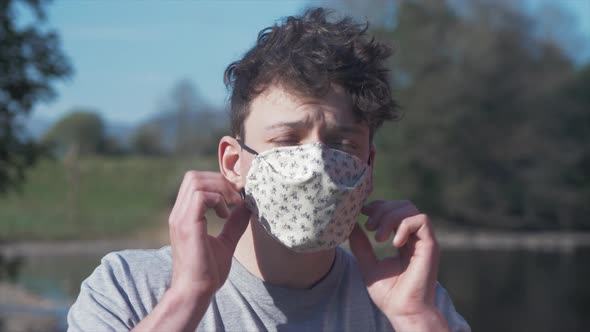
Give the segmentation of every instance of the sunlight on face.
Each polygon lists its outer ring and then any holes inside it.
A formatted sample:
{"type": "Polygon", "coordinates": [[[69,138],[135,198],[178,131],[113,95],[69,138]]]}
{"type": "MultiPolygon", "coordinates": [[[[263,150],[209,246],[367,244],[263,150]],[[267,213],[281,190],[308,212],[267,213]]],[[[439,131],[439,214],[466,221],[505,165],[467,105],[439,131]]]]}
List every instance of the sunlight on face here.
{"type": "Polygon", "coordinates": [[[369,129],[366,123],[358,120],[353,113],[350,96],[340,87],[336,86],[322,99],[305,98],[294,95],[279,87],[271,87],[253,100],[250,106],[250,113],[244,122],[246,144],[260,152],[276,147],[285,146],[292,146],[320,142],[332,148],[342,150],[363,159],[369,158],[369,129]]]}

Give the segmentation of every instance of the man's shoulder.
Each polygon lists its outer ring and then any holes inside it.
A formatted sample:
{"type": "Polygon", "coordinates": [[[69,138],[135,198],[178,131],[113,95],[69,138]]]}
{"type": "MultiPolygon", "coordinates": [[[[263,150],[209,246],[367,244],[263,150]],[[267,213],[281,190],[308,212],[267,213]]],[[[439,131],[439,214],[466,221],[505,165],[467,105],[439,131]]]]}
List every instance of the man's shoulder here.
{"type": "Polygon", "coordinates": [[[169,282],[171,273],[172,263],[170,248],[171,247],[167,246],[159,249],[137,249],[117,251],[109,253],[101,259],[101,263],[96,269],[89,279],[109,279],[101,281],[105,282],[127,283],[131,282],[136,283],[148,283],[143,286],[154,286],[159,284],[166,287],[169,282]]]}
{"type": "Polygon", "coordinates": [[[101,264],[113,265],[120,264],[124,266],[131,266],[141,268],[139,267],[149,266],[153,264],[157,264],[161,266],[172,264],[170,246],[166,246],[158,249],[129,249],[111,252],[105,255],[101,260],[101,264]]]}
{"type": "Polygon", "coordinates": [[[102,330],[128,330],[136,324],[152,310],[169,285],[171,272],[171,258],[169,246],[160,249],[142,250],[126,250],[109,253],[102,258],[101,263],[86,280],[82,283],[79,296],[70,309],[68,316],[69,331],[102,330]]]}

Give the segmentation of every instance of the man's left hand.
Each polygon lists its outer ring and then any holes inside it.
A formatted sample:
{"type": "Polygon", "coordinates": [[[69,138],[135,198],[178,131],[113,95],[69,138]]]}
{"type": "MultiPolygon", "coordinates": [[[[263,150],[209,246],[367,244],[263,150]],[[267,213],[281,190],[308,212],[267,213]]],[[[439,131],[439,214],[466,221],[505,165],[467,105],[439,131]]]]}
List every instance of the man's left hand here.
{"type": "Polygon", "coordinates": [[[393,245],[398,248],[399,255],[378,259],[368,238],[360,226],[356,225],[349,239],[352,252],[356,257],[368,289],[369,294],[375,304],[388,318],[396,331],[449,331],[448,323],[435,306],[436,281],[439,263],[440,251],[431,225],[427,216],[423,214],[409,201],[385,201],[377,200],[364,206],[361,212],[369,217],[365,227],[370,231],[375,231],[375,239],[379,242],[385,242],[395,230],[393,245]]]}

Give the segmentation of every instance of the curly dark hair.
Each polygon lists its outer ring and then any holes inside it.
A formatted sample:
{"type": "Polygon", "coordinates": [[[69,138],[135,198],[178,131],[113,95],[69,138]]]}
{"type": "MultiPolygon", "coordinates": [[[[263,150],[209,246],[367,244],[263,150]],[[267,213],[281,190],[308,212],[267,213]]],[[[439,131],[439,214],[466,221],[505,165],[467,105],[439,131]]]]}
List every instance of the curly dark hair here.
{"type": "Polygon", "coordinates": [[[309,8],[299,17],[290,16],[282,20],[281,24],[276,24],[260,31],[256,45],[246,53],[243,58],[230,64],[225,71],[224,78],[225,85],[231,90],[231,101],[230,114],[232,134],[237,137],[245,137],[243,124],[248,115],[250,102],[272,84],[280,85],[293,93],[307,97],[320,98],[329,92],[333,83],[343,87],[351,97],[355,116],[369,125],[371,138],[384,121],[398,118],[397,104],[392,98],[390,85],[388,80],[389,72],[384,63],[392,53],[389,47],[367,36],[368,24],[357,24],[349,16],[332,23],[328,19],[329,11],[322,8],[309,8]]]}

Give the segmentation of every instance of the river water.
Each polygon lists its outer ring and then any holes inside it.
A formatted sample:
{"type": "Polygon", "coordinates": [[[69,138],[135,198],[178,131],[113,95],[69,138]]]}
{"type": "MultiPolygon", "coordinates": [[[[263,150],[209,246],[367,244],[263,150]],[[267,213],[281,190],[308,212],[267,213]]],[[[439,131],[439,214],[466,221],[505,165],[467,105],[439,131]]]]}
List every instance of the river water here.
{"type": "MultiPolygon", "coordinates": [[[[439,275],[439,280],[450,293],[459,312],[468,320],[474,331],[548,331],[590,331],[590,249],[585,248],[568,252],[547,252],[508,250],[497,251],[462,249],[443,250],[439,275]]],[[[61,309],[54,312],[64,323],[67,307],[77,296],[80,284],[100,262],[101,255],[69,255],[61,256],[26,257],[18,278],[17,283],[42,296],[62,303],[61,309]]]]}

